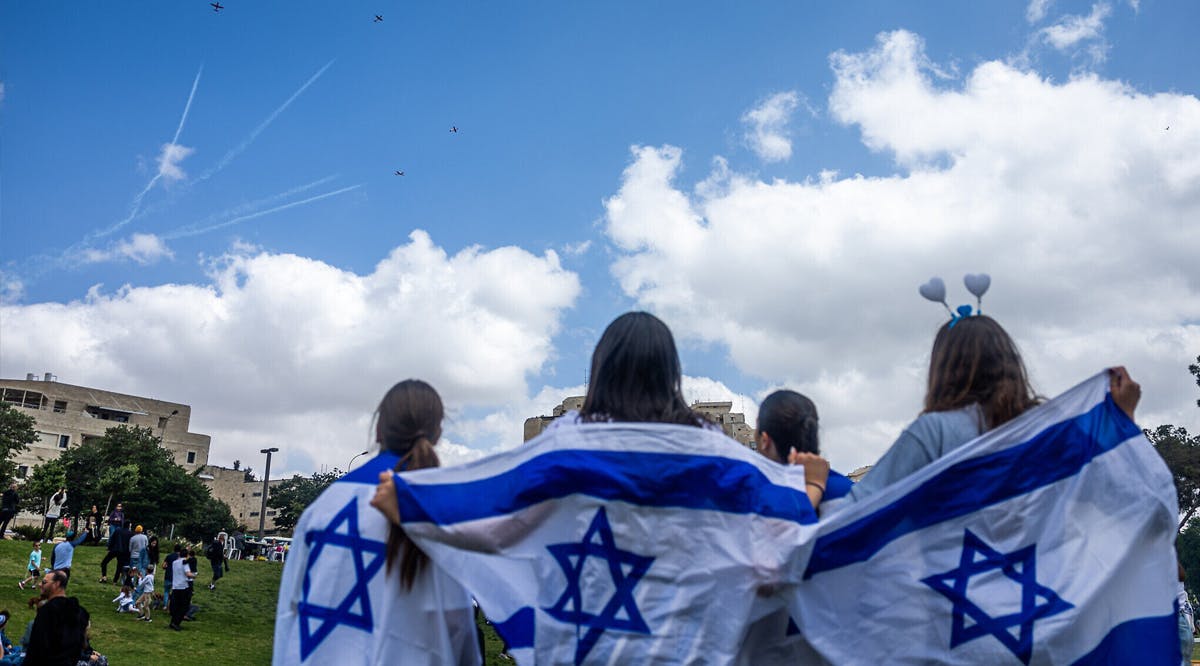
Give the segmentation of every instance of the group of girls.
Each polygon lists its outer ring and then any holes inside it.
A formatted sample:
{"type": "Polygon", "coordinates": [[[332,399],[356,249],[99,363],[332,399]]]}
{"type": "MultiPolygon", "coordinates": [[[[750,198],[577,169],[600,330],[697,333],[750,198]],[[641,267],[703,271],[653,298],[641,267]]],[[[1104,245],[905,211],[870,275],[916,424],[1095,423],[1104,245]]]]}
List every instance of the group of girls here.
{"type": "MultiPolygon", "coordinates": [[[[981,434],[1012,419],[1039,403],[1014,342],[999,324],[988,316],[978,315],[941,326],[932,349],[924,409],[860,483],[855,484],[833,471],[820,455],[817,408],[811,400],[795,391],[781,390],[769,395],[760,407],[755,438],[758,452],[777,463],[803,465],[807,494],[814,508],[833,498],[856,501],[907,476],[981,434]]],[[[630,312],[619,317],[608,326],[594,350],[587,394],[579,413],[562,417],[578,423],[603,422],[656,423],[701,428],[717,427],[690,409],[683,395],[681,366],[673,338],[663,321],[645,312],[630,312]]],[[[442,404],[433,388],[418,380],[407,380],[392,388],[379,407],[376,433],[381,449],[399,456],[395,471],[408,471],[439,466],[435,448],[441,432],[442,404]]],[[[383,472],[372,504],[386,515],[391,525],[387,541],[387,567],[399,567],[401,585],[394,593],[404,595],[423,577],[444,576],[404,534],[391,472],[383,472]]],[[[1131,418],[1141,392],[1122,367],[1111,370],[1112,398],[1131,418]]],[[[458,653],[456,663],[479,664],[479,656],[473,649],[458,653]]]]}

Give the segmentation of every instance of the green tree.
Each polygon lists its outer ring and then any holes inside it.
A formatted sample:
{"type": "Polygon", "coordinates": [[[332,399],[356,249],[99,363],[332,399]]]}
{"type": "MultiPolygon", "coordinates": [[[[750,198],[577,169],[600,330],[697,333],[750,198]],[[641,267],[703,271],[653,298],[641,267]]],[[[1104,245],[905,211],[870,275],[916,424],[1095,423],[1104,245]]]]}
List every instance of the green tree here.
{"type": "MultiPolygon", "coordinates": [[[[33,467],[22,486],[21,497],[21,509],[39,514],[43,514],[47,508],[49,497],[62,488],[68,486],[64,462],[61,458],[48,461],[33,467]]],[[[71,498],[68,492],[68,500],[71,498]]]]}
{"type": "MultiPolygon", "coordinates": [[[[127,464],[107,469],[100,475],[98,483],[99,489],[107,494],[103,515],[107,516],[112,506],[113,496],[123,496],[129,493],[137,484],[139,477],[139,467],[135,464],[127,464]]],[[[84,507],[80,507],[81,513],[84,507]]]]}
{"type": "MultiPolygon", "coordinates": [[[[1185,428],[1172,425],[1161,425],[1155,429],[1144,431],[1166,463],[1173,476],[1177,493],[1180,516],[1178,530],[1184,532],[1189,522],[1200,509],[1200,436],[1191,436],[1185,428]]],[[[1200,355],[1194,364],[1188,365],[1188,370],[1195,378],[1197,386],[1200,387],[1200,355]]],[[[1195,535],[1200,540],[1200,531],[1195,535]]],[[[1196,404],[1200,408],[1200,399],[1196,404]]]]}
{"type": "Polygon", "coordinates": [[[13,455],[28,450],[30,444],[37,440],[37,433],[35,427],[36,422],[34,418],[6,403],[0,403],[0,484],[5,486],[15,477],[16,465],[11,459],[13,455]]]}
{"type": "Polygon", "coordinates": [[[236,522],[228,505],[222,501],[209,496],[193,513],[177,523],[177,534],[192,541],[205,544],[222,531],[230,531],[236,526],[236,522]]]}
{"type": "Polygon", "coordinates": [[[278,511],[273,521],[278,529],[289,530],[294,528],[305,508],[314,502],[327,487],[343,475],[335,468],[331,473],[314,473],[309,477],[297,475],[283,481],[271,489],[267,501],[267,506],[278,511]]]}

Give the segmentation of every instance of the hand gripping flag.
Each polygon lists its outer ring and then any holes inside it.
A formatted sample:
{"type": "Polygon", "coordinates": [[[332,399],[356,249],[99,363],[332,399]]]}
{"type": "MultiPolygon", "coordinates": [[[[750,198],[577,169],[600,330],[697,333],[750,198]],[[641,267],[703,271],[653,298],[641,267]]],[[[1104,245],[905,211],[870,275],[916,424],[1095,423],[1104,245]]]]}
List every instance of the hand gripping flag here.
{"type": "Polygon", "coordinates": [[[1181,660],[1174,604],[1177,571],[1174,545],[1177,505],[1172,476],[1140,430],[1110,399],[1107,373],[1101,373],[1045,404],[959,448],[915,474],[855,504],[846,505],[822,521],[791,611],[806,640],[830,663],[1057,664],[1180,664],[1181,660]]]}
{"type": "Polygon", "coordinates": [[[695,427],[659,424],[573,424],[551,429],[522,447],[459,467],[416,471],[397,475],[397,493],[406,531],[430,556],[474,594],[519,662],[544,664],[746,663],[744,639],[748,625],[785,608],[786,594],[803,573],[797,553],[814,529],[816,517],[804,491],[803,469],[777,465],[719,433],[695,427]]]}
{"type": "Polygon", "coordinates": [[[480,662],[472,601],[464,590],[434,565],[427,565],[414,581],[411,591],[401,588],[398,568],[386,571],[387,520],[368,504],[374,494],[379,472],[393,468],[398,458],[385,452],[333,483],[301,516],[284,569],[277,608],[273,661],[276,666],[300,664],[378,665],[396,664],[477,666],[480,662]]]}

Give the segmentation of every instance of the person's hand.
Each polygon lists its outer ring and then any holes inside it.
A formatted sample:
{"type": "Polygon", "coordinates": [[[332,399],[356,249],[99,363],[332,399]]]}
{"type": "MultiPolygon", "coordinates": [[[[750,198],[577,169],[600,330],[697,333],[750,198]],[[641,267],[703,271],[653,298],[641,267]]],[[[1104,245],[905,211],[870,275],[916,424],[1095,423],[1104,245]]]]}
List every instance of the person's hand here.
{"type": "Polygon", "coordinates": [[[401,520],[393,475],[391,471],[384,471],[379,473],[379,483],[375,494],[369,503],[382,513],[392,524],[401,525],[401,520]]]}
{"type": "Polygon", "coordinates": [[[1110,392],[1115,403],[1133,420],[1135,408],[1140,400],[1141,392],[1141,386],[1131,378],[1123,366],[1117,366],[1109,369],[1110,381],[1110,392]]]}
{"type": "Polygon", "coordinates": [[[789,455],[788,463],[794,465],[803,465],[805,473],[805,477],[806,483],[813,482],[818,483],[823,489],[828,478],[830,467],[828,461],[821,457],[815,454],[797,451],[793,450],[789,455]]]}

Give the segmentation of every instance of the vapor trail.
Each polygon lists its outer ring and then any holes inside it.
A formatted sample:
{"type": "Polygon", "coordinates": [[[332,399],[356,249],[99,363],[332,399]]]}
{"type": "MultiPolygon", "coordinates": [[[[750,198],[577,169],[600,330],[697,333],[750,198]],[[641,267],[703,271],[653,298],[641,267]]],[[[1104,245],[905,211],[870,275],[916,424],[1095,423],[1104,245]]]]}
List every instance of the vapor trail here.
{"type": "Polygon", "coordinates": [[[251,143],[284,111],[334,63],[336,59],[328,62],[312,76],[284,102],[256,127],[251,132],[243,141],[224,155],[217,165],[196,178],[194,182],[200,182],[206,180],[222,170],[237,157],[248,148],[251,143]]]}
{"type": "Polygon", "coordinates": [[[161,236],[165,240],[172,240],[195,236],[213,231],[245,221],[338,195],[362,187],[361,183],[275,207],[270,209],[236,217],[220,223],[197,229],[183,229],[161,236]]]}
{"type": "MultiPolygon", "coordinates": [[[[131,210],[127,217],[117,222],[108,228],[90,234],[85,240],[91,240],[95,238],[110,235],[132,221],[140,211],[143,199],[153,187],[162,178],[162,171],[161,166],[141,192],[135,196],[132,202],[131,210]]],[[[191,107],[203,69],[202,63],[194,79],[185,107],[174,135],[171,144],[176,144],[182,131],[191,107]]]]}

